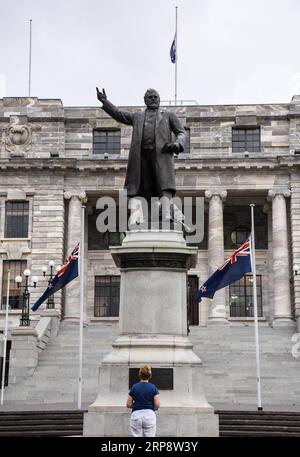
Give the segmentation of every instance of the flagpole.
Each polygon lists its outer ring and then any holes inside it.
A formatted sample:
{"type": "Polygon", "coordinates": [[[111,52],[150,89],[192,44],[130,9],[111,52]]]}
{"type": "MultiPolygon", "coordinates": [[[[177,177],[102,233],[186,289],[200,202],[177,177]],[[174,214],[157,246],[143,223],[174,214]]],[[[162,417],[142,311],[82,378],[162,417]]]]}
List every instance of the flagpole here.
{"type": "Polygon", "coordinates": [[[1,405],[3,405],[4,395],[5,374],[6,362],[7,339],[8,329],[8,314],[9,302],[10,282],[10,270],[8,270],[7,287],[6,307],[5,322],[4,338],[3,343],[4,347],[3,348],[3,356],[2,371],[1,392],[1,405]]]}
{"type": "Polygon", "coordinates": [[[85,223],[84,225],[85,211],[85,206],[86,205],[82,204],[81,211],[81,236],[79,253],[80,263],[80,319],[79,350],[79,362],[78,385],[78,409],[81,410],[82,388],[82,376],[83,354],[83,313],[84,291],[84,231],[85,223]]]}
{"type": "Polygon", "coordinates": [[[177,104],[177,66],[178,54],[178,50],[177,41],[178,43],[177,36],[177,12],[178,8],[176,5],[175,10],[175,48],[176,52],[175,57],[175,107],[177,104]]]}
{"type": "Polygon", "coordinates": [[[257,299],[256,271],[255,248],[255,243],[254,220],[254,210],[255,204],[250,204],[251,210],[251,240],[250,247],[251,261],[253,280],[253,297],[254,317],[255,339],[256,363],[256,375],[257,397],[257,409],[262,411],[261,394],[260,364],[259,341],[258,322],[257,299]]]}
{"type": "Polygon", "coordinates": [[[29,42],[29,72],[28,89],[28,95],[30,98],[31,92],[31,58],[32,40],[32,21],[30,18],[30,25],[29,42]]]}

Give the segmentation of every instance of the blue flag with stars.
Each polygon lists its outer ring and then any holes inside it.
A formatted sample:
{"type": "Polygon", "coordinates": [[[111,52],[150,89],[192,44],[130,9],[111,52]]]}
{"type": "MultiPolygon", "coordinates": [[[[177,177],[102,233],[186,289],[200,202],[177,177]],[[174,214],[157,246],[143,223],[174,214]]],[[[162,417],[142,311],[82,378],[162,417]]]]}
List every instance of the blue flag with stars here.
{"type": "Polygon", "coordinates": [[[177,52],[176,51],[176,34],[175,34],[170,50],[170,55],[171,61],[172,63],[176,63],[177,52]]]}
{"type": "Polygon", "coordinates": [[[79,243],[74,249],[68,259],[67,263],[63,265],[63,266],[56,274],[52,279],[50,283],[45,291],[41,297],[36,301],[32,307],[32,311],[36,311],[43,302],[50,296],[62,288],[79,275],[78,267],[79,251],[79,243]]]}
{"type": "Polygon", "coordinates": [[[247,273],[252,271],[251,264],[251,243],[249,239],[227,259],[201,286],[194,300],[196,304],[203,297],[213,298],[216,291],[225,287],[239,280],[247,273]]]}

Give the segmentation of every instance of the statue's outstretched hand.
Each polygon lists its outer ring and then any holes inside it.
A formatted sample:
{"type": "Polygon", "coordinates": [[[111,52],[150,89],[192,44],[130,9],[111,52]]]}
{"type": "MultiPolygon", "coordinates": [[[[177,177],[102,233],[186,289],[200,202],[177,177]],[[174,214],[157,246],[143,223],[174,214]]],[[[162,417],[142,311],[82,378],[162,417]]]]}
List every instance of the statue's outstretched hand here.
{"type": "Polygon", "coordinates": [[[98,100],[103,103],[106,99],[107,101],[107,96],[104,88],[103,87],[102,91],[103,92],[99,91],[98,87],[96,87],[97,95],[98,100]]]}
{"type": "Polygon", "coordinates": [[[178,155],[180,151],[180,147],[178,143],[166,143],[163,148],[161,152],[164,153],[171,153],[177,155],[178,155]]]}

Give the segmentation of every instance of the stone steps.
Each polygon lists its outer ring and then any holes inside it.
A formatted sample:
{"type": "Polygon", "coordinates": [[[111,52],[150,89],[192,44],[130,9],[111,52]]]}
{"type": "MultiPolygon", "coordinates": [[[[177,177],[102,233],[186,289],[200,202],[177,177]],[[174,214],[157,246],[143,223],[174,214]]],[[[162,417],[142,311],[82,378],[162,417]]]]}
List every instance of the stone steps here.
{"type": "Polygon", "coordinates": [[[247,436],[260,437],[276,436],[281,437],[300,437],[300,413],[294,412],[279,412],[275,411],[271,412],[265,411],[225,411],[221,410],[216,412],[219,416],[219,424],[220,436],[225,436],[229,437],[238,436],[243,437],[247,436]]]}
{"type": "MultiPolygon", "coordinates": [[[[0,437],[20,437],[24,436],[29,437],[66,436],[81,436],[83,432],[83,417],[84,411],[47,411],[38,411],[0,412],[0,437]]],[[[300,413],[295,412],[261,411],[239,411],[217,410],[216,412],[219,416],[219,431],[221,437],[300,437],[300,413]]]]}
{"type": "Polygon", "coordinates": [[[83,411],[25,411],[23,412],[0,412],[0,437],[23,437],[21,436],[32,437],[61,436],[75,436],[82,435],[83,429],[83,411]]]}
{"type": "MultiPolygon", "coordinates": [[[[254,329],[252,325],[235,325],[229,326],[191,327],[190,338],[194,346],[194,350],[203,361],[202,381],[208,401],[214,405],[256,405],[256,383],[254,329]]],[[[5,390],[5,402],[12,403],[16,401],[23,404],[52,403],[75,403],[77,396],[78,356],[79,329],[78,324],[62,322],[58,336],[54,340],[50,340],[47,347],[40,355],[39,363],[33,376],[16,385],[9,385],[5,390]]],[[[267,405],[300,406],[300,359],[293,358],[291,354],[293,329],[289,328],[272,328],[264,324],[259,327],[260,341],[262,402],[267,405]]],[[[97,395],[98,369],[101,359],[111,350],[111,345],[118,333],[118,324],[97,323],[84,327],[83,384],[82,398],[84,402],[92,402],[97,395]]]]}

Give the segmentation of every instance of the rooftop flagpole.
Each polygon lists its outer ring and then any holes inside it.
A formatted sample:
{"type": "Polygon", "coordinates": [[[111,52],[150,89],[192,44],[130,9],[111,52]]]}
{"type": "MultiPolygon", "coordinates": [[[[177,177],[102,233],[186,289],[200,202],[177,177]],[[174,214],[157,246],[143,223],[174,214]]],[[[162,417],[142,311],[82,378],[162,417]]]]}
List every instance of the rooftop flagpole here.
{"type": "Polygon", "coordinates": [[[30,24],[29,41],[29,72],[28,89],[28,95],[30,98],[31,94],[31,57],[32,39],[32,20],[30,18],[30,24]]]}
{"type": "Polygon", "coordinates": [[[178,8],[176,5],[175,10],[175,48],[176,52],[175,57],[175,107],[177,104],[177,69],[178,51],[178,37],[177,22],[178,12],[178,8]]]}
{"type": "Polygon", "coordinates": [[[251,263],[253,279],[253,297],[254,317],[255,339],[256,363],[256,376],[257,398],[257,409],[262,411],[261,394],[260,362],[259,343],[258,321],[257,300],[256,273],[255,248],[254,218],[254,210],[255,204],[250,204],[251,210],[251,238],[250,247],[251,263]]]}
{"type": "Polygon", "coordinates": [[[5,326],[3,344],[3,359],[2,370],[1,391],[1,405],[3,405],[4,395],[5,374],[6,362],[7,339],[8,331],[8,314],[9,302],[10,282],[10,270],[8,270],[7,285],[6,307],[5,320],[5,326]]]}

